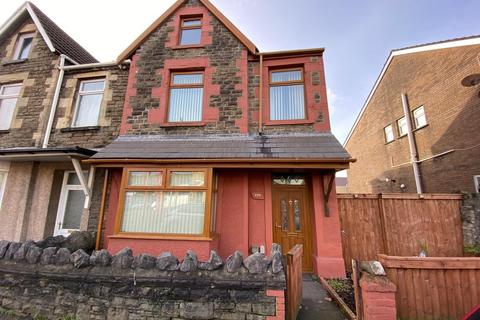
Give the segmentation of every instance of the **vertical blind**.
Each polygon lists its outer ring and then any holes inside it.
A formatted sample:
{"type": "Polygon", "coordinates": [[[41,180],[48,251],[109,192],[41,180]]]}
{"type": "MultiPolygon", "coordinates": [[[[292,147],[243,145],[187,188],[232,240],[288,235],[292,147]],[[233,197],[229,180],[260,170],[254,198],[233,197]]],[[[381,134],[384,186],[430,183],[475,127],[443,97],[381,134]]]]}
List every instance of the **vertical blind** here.
{"type": "Polygon", "coordinates": [[[305,117],[304,85],[302,82],[302,70],[293,70],[291,71],[281,71],[271,72],[270,89],[270,120],[287,120],[304,119],[305,117]]]}
{"type": "Polygon", "coordinates": [[[173,74],[170,92],[168,120],[170,122],[187,122],[202,121],[202,115],[203,85],[203,73],[196,73],[192,74],[173,74]]]}
{"type": "Polygon", "coordinates": [[[164,233],[169,234],[199,234],[203,232],[206,193],[203,191],[127,191],[125,198],[125,207],[122,225],[122,232],[129,232],[164,233]]]}

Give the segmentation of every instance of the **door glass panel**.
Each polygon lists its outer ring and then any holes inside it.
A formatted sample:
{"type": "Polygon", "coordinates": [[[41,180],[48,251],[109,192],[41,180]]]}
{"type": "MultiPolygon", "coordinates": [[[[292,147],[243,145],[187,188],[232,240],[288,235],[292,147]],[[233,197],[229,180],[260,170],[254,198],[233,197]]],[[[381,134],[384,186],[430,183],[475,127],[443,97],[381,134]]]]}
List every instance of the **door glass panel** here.
{"type": "Polygon", "coordinates": [[[79,229],[80,225],[81,217],[85,200],[85,196],[83,190],[69,190],[67,194],[67,199],[65,209],[65,213],[63,223],[63,229],[79,229]]]}
{"type": "Polygon", "coordinates": [[[273,183],[277,185],[305,185],[305,179],[303,175],[274,175],[273,179],[273,183]]]}
{"type": "Polygon", "coordinates": [[[299,200],[294,200],[293,204],[294,218],[295,231],[301,231],[300,211],[300,207],[299,200]]]}
{"type": "Polygon", "coordinates": [[[287,231],[288,231],[289,218],[288,211],[287,202],[284,198],[282,201],[281,199],[281,208],[282,226],[282,230],[287,231]]]}

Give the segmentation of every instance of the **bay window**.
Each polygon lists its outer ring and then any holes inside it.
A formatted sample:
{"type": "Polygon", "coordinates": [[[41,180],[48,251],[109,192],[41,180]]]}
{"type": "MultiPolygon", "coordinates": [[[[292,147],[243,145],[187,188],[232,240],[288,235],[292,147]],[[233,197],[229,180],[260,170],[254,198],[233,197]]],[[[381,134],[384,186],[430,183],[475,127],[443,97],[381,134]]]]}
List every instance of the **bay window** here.
{"type": "Polygon", "coordinates": [[[121,210],[117,224],[117,233],[130,234],[173,235],[181,235],[196,236],[208,234],[209,227],[210,185],[210,170],[206,169],[131,168],[125,168],[123,173],[120,206],[121,210]]]}
{"type": "Polygon", "coordinates": [[[170,88],[168,118],[168,122],[197,122],[202,120],[203,90],[204,76],[203,72],[196,72],[171,73],[170,88]]]}
{"type": "Polygon", "coordinates": [[[295,68],[297,69],[280,70],[270,71],[270,120],[298,120],[305,119],[305,97],[303,73],[303,68],[295,68]]]}

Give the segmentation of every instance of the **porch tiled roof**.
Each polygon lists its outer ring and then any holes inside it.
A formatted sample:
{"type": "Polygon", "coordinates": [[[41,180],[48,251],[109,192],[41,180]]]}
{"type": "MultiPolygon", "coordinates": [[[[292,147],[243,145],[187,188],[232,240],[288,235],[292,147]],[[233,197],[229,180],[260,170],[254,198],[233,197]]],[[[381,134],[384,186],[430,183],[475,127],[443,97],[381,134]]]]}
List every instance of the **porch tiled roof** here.
{"type": "Polygon", "coordinates": [[[91,158],[95,159],[221,159],[254,158],[319,159],[332,159],[349,160],[350,156],[334,136],[330,133],[321,133],[319,134],[301,134],[249,136],[241,135],[199,135],[195,136],[161,135],[129,136],[121,136],[91,158]]]}

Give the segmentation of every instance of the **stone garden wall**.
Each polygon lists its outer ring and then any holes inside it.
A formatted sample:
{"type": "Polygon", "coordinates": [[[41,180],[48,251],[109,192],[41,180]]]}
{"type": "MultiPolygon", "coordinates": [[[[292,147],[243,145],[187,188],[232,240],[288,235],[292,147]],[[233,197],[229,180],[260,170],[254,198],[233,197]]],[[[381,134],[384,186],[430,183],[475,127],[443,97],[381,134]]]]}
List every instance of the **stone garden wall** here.
{"type": "Polygon", "coordinates": [[[76,249],[72,242],[58,246],[45,242],[12,243],[7,241],[0,241],[0,307],[6,312],[22,316],[41,316],[50,319],[61,319],[68,316],[78,319],[284,319],[284,292],[286,284],[279,245],[274,247],[269,257],[259,253],[244,258],[238,250],[224,261],[212,250],[209,261],[200,262],[193,251],[188,251],[181,262],[168,252],[156,257],[144,254],[134,257],[130,249],[126,248],[113,256],[106,250],[94,251],[89,255],[82,249],[76,249]]]}

